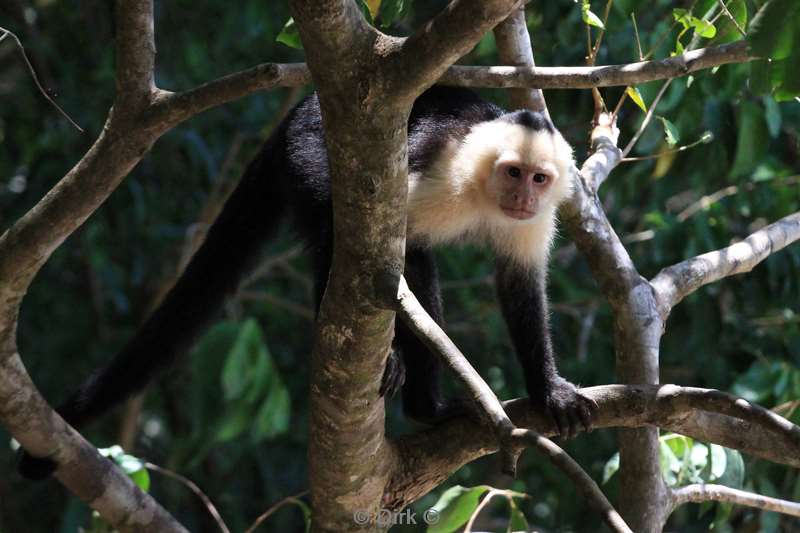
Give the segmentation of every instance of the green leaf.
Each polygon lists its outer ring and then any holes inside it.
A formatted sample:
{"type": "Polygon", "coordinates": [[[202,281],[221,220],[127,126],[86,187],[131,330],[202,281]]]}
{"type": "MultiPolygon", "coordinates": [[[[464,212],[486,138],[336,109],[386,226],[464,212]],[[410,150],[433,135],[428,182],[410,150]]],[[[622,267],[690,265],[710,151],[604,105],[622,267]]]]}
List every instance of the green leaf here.
{"type": "Polygon", "coordinates": [[[662,439],[660,439],[660,465],[665,482],[670,486],[676,486],[678,480],[677,475],[681,470],[682,463],[669,445],[662,439]]]}
{"type": "Polygon", "coordinates": [[[438,514],[439,521],[427,527],[427,533],[449,533],[455,531],[467,522],[479,503],[480,497],[488,491],[491,487],[484,485],[473,487],[465,487],[457,485],[445,491],[433,507],[438,514]]]}
{"type": "Polygon", "coordinates": [[[150,477],[143,460],[132,455],[125,454],[123,448],[117,444],[108,448],[97,449],[101,455],[110,459],[122,469],[129,478],[144,492],[148,492],[150,487],[150,477]]]}
{"type": "Polygon", "coordinates": [[[631,98],[634,103],[646,113],[647,111],[646,105],[640,92],[637,87],[629,86],[625,89],[625,93],[631,98]]]}
{"type": "Polygon", "coordinates": [[[692,482],[701,482],[704,480],[700,477],[700,473],[704,470],[708,464],[709,458],[709,449],[705,444],[699,443],[694,443],[688,458],[688,471],[686,474],[692,482]]]}
{"type": "Polygon", "coordinates": [[[740,488],[744,485],[745,467],[742,455],[739,451],[728,448],[724,448],[726,459],[726,467],[724,473],[716,479],[716,483],[736,488],[740,488]]]}
{"type": "Polygon", "coordinates": [[[298,29],[292,18],[290,18],[286,23],[277,37],[276,36],[276,41],[292,48],[301,49],[303,48],[298,29]]]}
{"type": "Polygon", "coordinates": [[[374,19],[378,14],[382,6],[382,0],[361,0],[367,7],[371,17],[374,19]]]}
{"type": "Polygon", "coordinates": [[[675,21],[682,25],[684,29],[688,29],[690,26],[692,17],[688,10],[683,8],[675,8],[672,13],[675,21]]]}
{"type": "MultiPolygon", "coordinates": [[[[227,415],[222,417],[221,422],[214,436],[214,442],[225,442],[234,439],[243,433],[246,429],[250,428],[252,421],[252,414],[249,409],[242,405],[229,407],[227,415]]],[[[238,402],[241,404],[244,402],[238,402]]]]}
{"type": "Polygon", "coordinates": [[[748,39],[751,44],[753,54],[760,57],[779,58],[786,46],[785,41],[786,37],[783,33],[785,29],[793,24],[792,17],[797,8],[797,0],[768,0],[755,15],[748,30],[748,39]]]}
{"type": "Polygon", "coordinates": [[[145,492],[149,492],[150,485],[151,483],[149,473],[146,469],[142,468],[142,469],[132,473],[128,474],[131,479],[141,490],[145,492]]]}
{"type": "Polygon", "coordinates": [[[280,380],[277,374],[273,374],[275,379],[271,380],[266,398],[255,416],[252,433],[255,442],[281,434],[288,431],[291,408],[290,396],[288,390],[280,380]]]}
{"type": "Polygon", "coordinates": [[[365,0],[357,0],[359,6],[364,17],[370,25],[374,25],[374,21],[372,12],[369,6],[365,0]]]}
{"type": "Polygon", "coordinates": [[[695,34],[703,38],[710,39],[715,37],[717,33],[716,27],[709,21],[701,19],[693,18],[692,23],[693,28],[695,34]]]}
{"type": "Polygon", "coordinates": [[[507,530],[507,533],[510,533],[520,531],[529,531],[530,527],[524,514],[520,510],[512,498],[507,498],[510,506],[510,513],[509,522],[507,530]]]}
{"type": "Polygon", "coordinates": [[[253,319],[248,319],[242,325],[235,341],[226,357],[226,361],[221,377],[225,400],[231,400],[242,397],[256,378],[252,370],[257,367],[259,360],[269,358],[258,323],[253,319]]]}
{"type": "Polygon", "coordinates": [[[708,445],[710,449],[711,473],[711,480],[716,480],[723,476],[727,466],[727,456],[724,447],[712,443],[708,445]]]}
{"type": "Polygon", "coordinates": [[[725,14],[718,23],[718,31],[715,43],[722,44],[739,40],[743,37],[738,28],[743,29],[747,27],[748,13],[745,0],[733,0],[726,3],[728,9],[736,23],[736,24],[725,14]]]}
{"type": "Polygon", "coordinates": [[[663,117],[659,116],[657,117],[661,122],[664,129],[666,142],[672,147],[676,145],[680,139],[680,133],[676,126],[670,121],[663,117]]]}
{"type": "Polygon", "coordinates": [[[620,464],[620,457],[619,453],[615,453],[606,463],[603,469],[603,473],[602,484],[606,484],[614,474],[618,471],[620,464]]]}
{"type": "Polygon", "coordinates": [[[582,19],[585,24],[599,28],[604,29],[604,25],[602,21],[596,14],[592,12],[589,0],[583,0],[582,5],[582,19]]]}
{"type": "Polygon", "coordinates": [[[406,0],[384,0],[381,4],[379,14],[381,22],[381,26],[384,28],[391,26],[395,22],[405,16],[407,9],[410,5],[411,2],[406,0]]]}

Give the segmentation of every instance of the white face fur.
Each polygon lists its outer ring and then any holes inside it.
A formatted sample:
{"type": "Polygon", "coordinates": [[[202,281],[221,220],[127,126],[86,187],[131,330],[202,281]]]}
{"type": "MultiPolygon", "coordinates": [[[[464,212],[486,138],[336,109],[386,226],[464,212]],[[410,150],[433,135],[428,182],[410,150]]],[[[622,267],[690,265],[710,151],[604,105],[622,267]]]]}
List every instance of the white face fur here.
{"type": "Polygon", "coordinates": [[[500,254],[508,256],[524,264],[545,265],[555,229],[555,216],[558,205],[572,193],[570,170],[573,164],[572,149],[559,133],[554,134],[545,130],[537,131],[501,119],[476,125],[460,143],[453,142],[424,175],[411,173],[409,185],[409,239],[424,239],[433,244],[456,241],[487,242],[500,254]]]}

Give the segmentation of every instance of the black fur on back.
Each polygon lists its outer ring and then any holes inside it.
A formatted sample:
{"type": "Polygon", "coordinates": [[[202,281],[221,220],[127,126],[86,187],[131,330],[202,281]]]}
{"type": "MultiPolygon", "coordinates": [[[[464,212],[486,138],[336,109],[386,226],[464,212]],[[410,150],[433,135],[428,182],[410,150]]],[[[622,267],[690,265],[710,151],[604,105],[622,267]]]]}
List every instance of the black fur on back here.
{"type": "Polygon", "coordinates": [[[428,168],[449,141],[455,139],[462,139],[468,134],[471,127],[478,123],[495,120],[504,114],[504,110],[482,99],[473,91],[463,88],[435,86],[421,95],[416,101],[409,118],[409,136],[408,140],[409,156],[409,172],[420,172],[428,168]]]}

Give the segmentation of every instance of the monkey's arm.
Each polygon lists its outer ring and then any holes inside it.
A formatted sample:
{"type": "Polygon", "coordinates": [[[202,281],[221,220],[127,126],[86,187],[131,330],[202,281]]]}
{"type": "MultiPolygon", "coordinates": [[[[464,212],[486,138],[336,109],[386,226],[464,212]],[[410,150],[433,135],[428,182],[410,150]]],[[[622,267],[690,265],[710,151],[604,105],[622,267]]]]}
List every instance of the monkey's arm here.
{"type": "Polygon", "coordinates": [[[506,323],[519,360],[523,370],[528,394],[536,406],[547,411],[553,418],[562,436],[574,436],[582,425],[586,430],[590,429],[594,406],[591,400],[581,395],[576,386],[558,375],[549,331],[548,308],[546,293],[546,275],[541,267],[524,267],[512,260],[498,258],[496,281],[498,296],[506,323]]]}

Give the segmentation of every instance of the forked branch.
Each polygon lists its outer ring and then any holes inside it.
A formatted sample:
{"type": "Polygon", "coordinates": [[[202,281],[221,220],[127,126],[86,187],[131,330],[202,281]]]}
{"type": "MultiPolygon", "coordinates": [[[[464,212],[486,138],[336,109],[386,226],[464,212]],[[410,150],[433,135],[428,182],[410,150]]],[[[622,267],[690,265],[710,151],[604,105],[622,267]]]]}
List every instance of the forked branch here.
{"type": "Polygon", "coordinates": [[[773,253],[800,239],[800,211],[781,219],[752,234],[743,240],[724,248],[697,256],[665,268],[650,281],[656,293],[661,315],[665,319],[672,308],[688,295],[705,285],[732,275],[748,272],[773,253]]]}
{"type": "Polygon", "coordinates": [[[593,507],[601,513],[605,522],[613,531],[624,532],[631,531],[591,477],[560,447],[534,430],[516,428],[509,418],[500,402],[491,389],[470,364],[466,358],[422,306],[407,285],[405,279],[401,276],[397,296],[395,310],[400,317],[430,350],[442,359],[468,389],[473,399],[492,426],[502,457],[503,470],[513,475],[515,471],[517,458],[524,447],[532,446],[549,458],[551,462],[569,477],[593,507]]]}
{"type": "MultiPolygon", "coordinates": [[[[655,426],[684,434],[705,442],[712,442],[756,456],[800,469],[800,428],[783,418],[745,400],[716,390],[670,385],[604,385],[580,389],[581,393],[599,404],[593,424],[595,428],[638,428],[655,426]]],[[[384,499],[387,508],[401,508],[433,488],[463,465],[498,449],[496,440],[489,432],[483,431],[470,419],[458,418],[423,432],[398,438],[394,443],[401,464],[387,489],[384,499]]],[[[503,407],[518,428],[532,428],[546,436],[556,434],[555,423],[543,414],[531,408],[527,398],[503,402],[503,407]]]]}

